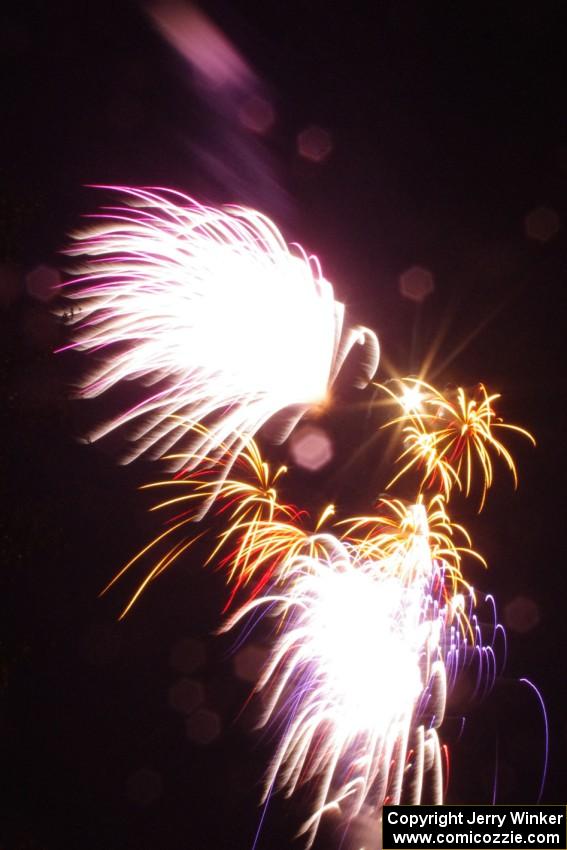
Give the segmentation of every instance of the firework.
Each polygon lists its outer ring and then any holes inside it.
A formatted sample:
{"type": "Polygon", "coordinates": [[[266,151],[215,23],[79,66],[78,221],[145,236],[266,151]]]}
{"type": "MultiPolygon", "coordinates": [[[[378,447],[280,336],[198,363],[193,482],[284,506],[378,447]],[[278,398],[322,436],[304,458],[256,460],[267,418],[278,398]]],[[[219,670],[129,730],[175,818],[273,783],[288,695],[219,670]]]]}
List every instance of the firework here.
{"type": "Polygon", "coordinates": [[[421,568],[424,556],[445,564],[445,574],[454,576],[453,592],[457,592],[462,581],[461,562],[463,555],[471,555],[487,566],[482,556],[471,548],[471,539],[464,527],[451,521],[447,513],[445,498],[440,494],[431,497],[426,505],[423,494],[419,494],[416,503],[408,504],[398,499],[381,498],[378,502],[375,514],[343,520],[339,525],[346,527],[343,533],[344,538],[355,543],[359,551],[367,558],[393,560],[412,575],[421,568]],[[456,545],[455,537],[459,538],[467,545],[456,545]]]}
{"type": "Polygon", "coordinates": [[[278,788],[290,795],[305,784],[313,793],[312,813],[301,828],[311,846],[325,812],[336,810],[348,821],[370,811],[377,817],[383,803],[413,802],[442,803],[448,762],[437,731],[444,719],[446,698],[464,665],[476,666],[475,696],[486,694],[498,671],[496,642],[504,638],[491,597],[493,627],[487,640],[479,622],[477,595],[462,573],[463,559],[469,555],[483,563],[464,527],[451,521],[446,505],[456,489],[468,496],[476,478],[481,477],[481,509],[493,480],[493,457],[501,457],[517,484],[514,457],[499,438],[506,430],[534,440],[527,430],[503,422],[493,408],[499,397],[480,384],[471,392],[458,387],[441,392],[417,377],[391,382],[382,388],[401,411],[384,426],[401,426],[400,468],[388,486],[412,471],[418,474],[417,493],[411,502],[381,497],[373,513],[335,522],[333,504],[324,508],[316,521],[279,495],[286,466],[272,468],[263,458],[253,436],[270,420],[276,439],[285,439],[308,409],[326,404],[337,375],[355,343],[362,346],[361,388],[373,378],[380,357],[376,334],[363,327],[347,328],[342,307],[314,257],[287,243],[270,219],[244,207],[209,208],[176,191],[120,188],[121,205],[104,208],[90,231],[78,234],[68,254],[85,257],[84,266],[68,292],[79,308],[70,317],[76,336],[69,347],[98,355],[99,367],[81,387],[83,396],[94,397],[129,379],[148,387],[140,402],[93,433],[95,440],[122,426],[131,426],[132,447],[126,461],[147,453],[169,463],[170,477],[146,486],[166,494],[152,510],[169,512],[167,526],[118,572],[108,588],[135,564],[151,563],[121,616],[125,615],[147,586],[209,531],[213,539],[207,560],[225,573],[230,592],[223,613],[232,610],[221,630],[229,631],[248,619],[247,636],[262,620],[274,626],[268,660],[256,686],[265,706],[260,725],[274,727],[280,740],[266,778],[264,801],[278,788]],[[210,511],[211,526],[195,534],[193,524],[210,511]]]}
{"type": "MultiPolygon", "coordinates": [[[[165,528],[122,567],[103,590],[104,595],[130,568],[150,558],[151,566],[120,615],[121,620],[152,581],[180,558],[192,544],[204,536],[207,530],[194,534],[194,522],[202,513],[202,504],[213,505],[212,516],[221,522],[221,529],[205,564],[215,562],[218,569],[223,570],[232,589],[224,610],[228,609],[240,591],[245,591],[252,598],[261,592],[274,573],[284,577],[287,564],[300,554],[306,553],[314,557],[318,551],[318,539],[315,534],[334,513],[334,507],[329,504],[321,514],[313,529],[304,526],[308,518],[307,512],[280,501],[276,485],[288,468],[282,465],[273,471],[261,455],[256,441],[252,439],[235,459],[227,448],[221,461],[214,462],[205,457],[205,468],[193,473],[184,470],[172,477],[142,486],[143,490],[169,489],[171,495],[153,506],[150,512],[167,510],[171,512],[165,528]],[[238,474],[227,477],[225,465],[229,465],[238,474]]],[[[193,458],[187,455],[176,455],[166,459],[183,459],[186,466],[193,458]]]]}
{"type": "MultiPolygon", "coordinates": [[[[479,662],[478,687],[485,678],[486,656],[477,622],[466,610],[474,605],[474,597],[463,581],[456,594],[458,563],[449,564],[430,548],[427,515],[422,503],[407,510],[417,518],[410,538],[393,547],[391,539],[380,548],[324,534],[314,536],[317,555],[297,554],[287,560],[285,575],[278,575],[260,597],[248,601],[225,622],[226,631],[260,611],[275,620],[275,636],[269,659],[256,688],[264,694],[266,707],[259,725],[270,723],[284,731],[266,778],[265,795],[280,787],[290,796],[303,783],[314,788],[313,812],[303,826],[310,847],[324,813],[337,809],[347,821],[357,816],[364,806],[378,812],[383,803],[420,802],[427,773],[430,777],[428,795],[436,803],[442,803],[443,779],[441,748],[436,730],[443,720],[447,687],[454,682],[459,668],[476,656],[479,662]]],[[[350,521],[350,530],[359,528],[358,521],[350,521]]],[[[440,533],[433,532],[433,540],[441,540],[440,533]]]]}
{"type": "Polygon", "coordinates": [[[347,822],[370,810],[377,816],[384,802],[420,802],[426,788],[428,801],[443,802],[444,754],[437,731],[443,721],[446,696],[465,664],[477,664],[475,694],[485,694],[496,676],[496,657],[491,646],[499,626],[486,646],[475,612],[476,594],[462,576],[461,565],[465,554],[479,559],[464,528],[450,521],[442,494],[408,504],[396,499],[380,499],[375,513],[334,523],[340,537],[322,529],[332,521],[335,509],[329,505],[309,530],[306,512],[280,500],[278,485],[287,470],[283,465],[272,470],[253,439],[232,465],[232,475],[224,477],[221,463],[196,473],[183,473],[147,487],[170,489],[171,494],[152,509],[173,511],[167,529],[144,548],[110,583],[141,558],[164,544],[168,550],[154,562],[121,616],[125,614],[149,583],[180,557],[197,538],[187,533],[203,500],[215,499],[210,515],[223,524],[208,559],[225,571],[231,590],[225,611],[244,595],[244,599],[222,626],[227,631],[251,617],[250,633],[262,617],[273,621],[274,634],[269,659],[255,689],[263,694],[265,708],[260,725],[272,725],[281,737],[265,783],[265,799],[278,788],[290,795],[301,785],[311,786],[314,798],[312,813],[302,827],[310,847],[325,813],[336,809],[347,822]]]}
{"type": "Polygon", "coordinates": [[[388,422],[385,427],[400,424],[405,448],[397,460],[405,464],[391,481],[388,488],[413,467],[421,473],[421,489],[438,489],[448,497],[455,484],[469,496],[475,468],[479,467],[482,484],[482,492],[479,510],[483,507],[487,491],[493,483],[493,466],[491,452],[503,458],[510,471],[517,487],[517,470],[511,453],[495,434],[503,430],[520,434],[535,444],[533,436],[523,428],[503,422],[496,414],[493,404],[501,396],[495,393],[489,395],[484,385],[478,384],[471,394],[461,387],[443,393],[420,379],[408,378],[394,383],[395,389],[387,385],[381,387],[402,408],[402,413],[388,422]]]}
{"type": "MultiPolygon", "coordinates": [[[[346,328],[343,305],[335,300],[331,284],[323,278],[318,261],[295,245],[289,246],[274,224],[259,212],[238,206],[213,209],[175,191],[114,187],[123,197],[121,205],[105,207],[90,230],[77,234],[67,254],[86,258],[67,294],[76,304],[69,319],[76,329],[71,348],[96,353],[101,359],[96,371],[82,384],[81,392],[86,398],[100,395],[124,380],[135,380],[148,388],[142,401],[92,432],[93,441],[130,423],[132,444],[125,463],[147,452],[152,457],[167,456],[180,440],[193,469],[206,458],[218,460],[230,449],[234,459],[266,422],[280,413],[279,437],[284,440],[307,409],[325,403],[336,375],[355,343],[363,347],[363,373],[358,384],[364,387],[377,370],[379,350],[376,334],[363,327],[346,328]],[[208,426],[196,432],[195,424],[208,426]]],[[[174,456],[179,469],[184,460],[174,456]]]]}

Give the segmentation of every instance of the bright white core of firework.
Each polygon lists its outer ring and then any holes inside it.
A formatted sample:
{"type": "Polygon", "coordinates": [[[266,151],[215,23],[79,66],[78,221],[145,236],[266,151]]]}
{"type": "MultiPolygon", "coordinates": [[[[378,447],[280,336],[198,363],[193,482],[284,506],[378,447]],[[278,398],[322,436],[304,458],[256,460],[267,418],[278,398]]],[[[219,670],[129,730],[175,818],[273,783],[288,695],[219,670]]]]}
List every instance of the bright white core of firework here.
{"type": "Polygon", "coordinates": [[[376,582],[368,573],[352,571],[342,572],[328,571],[318,579],[318,598],[312,609],[311,620],[304,651],[313,658],[319,673],[324,677],[328,691],[339,710],[334,717],[342,735],[349,729],[354,733],[374,729],[387,730],[411,711],[423,688],[419,665],[420,648],[423,644],[422,630],[419,625],[421,608],[420,595],[405,587],[395,577],[376,582]]]}
{"type": "MultiPolygon", "coordinates": [[[[265,800],[276,787],[292,794],[299,785],[314,782],[313,813],[301,829],[309,834],[308,848],[312,843],[324,812],[339,807],[348,820],[358,815],[365,805],[378,809],[387,798],[399,804],[413,719],[431,683],[433,669],[439,679],[438,651],[444,613],[432,604],[431,589],[434,565],[427,544],[427,517],[421,505],[416,505],[412,525],[419,529],[412,544],[379,561],[366,559],[351,545],[328,534],[320,534],[310,541],[318,547],[317,556],[295,556],[267,595],[249,600],[224,625],[225,632],[259,610],[277,620],[277,637],[256,689],[264,694],[264,710],[259,726],[274,722],[284,731],[265,779],[265,800]]],[[[412,799],[420,800],[423,766],[417,777],[412,799]]],[[[442,718],[442,704],[435,713],[442,718]]]]}
{"type": "Polygon", "coordinates": [[[132,460],[146,452],[162,458],[182,440],[185,457],[174,460],[175,468],[193,468],[204,459],[217,460],[231,448],[236,455],[270,418],[288,410],[277,437],[284,440],[306,409],[323,402],[350,349],[356,344],[363,346],[363,375],[356,383],[363,387],[377,370],[379,345],[374,333],[362,327],[344,327],[344,306],[335,300],[332,286],[322,275],[317,259],[288,244],[270,219],[253,210],[237,207],[214,209],[173,191],[120,188],[124,205],[106,208],[93,229],[78,235],[68,254],[87,258],[67,296],[79,302],[69,321],[77,326],[73,347],[96,354],[98,366],[82,387],[83,396],[95,397],[125,380],[136,380],[146,388],[141,402],[93,432],[91,440],[101,437],[118,427],[134,422],[131,450],[125,460],[132,460]],[[207,426],[197,438],[193,426],[207,426]]]}
{"type": "Polygon", "coordinates": [[[424,395],[420,391],[416,384],[413,386],[405,385],[402,393],[399,397],[399,401],[403,409],[405,414],[416,413],[422,411],[422,403],[424,399],[424,395]]]}

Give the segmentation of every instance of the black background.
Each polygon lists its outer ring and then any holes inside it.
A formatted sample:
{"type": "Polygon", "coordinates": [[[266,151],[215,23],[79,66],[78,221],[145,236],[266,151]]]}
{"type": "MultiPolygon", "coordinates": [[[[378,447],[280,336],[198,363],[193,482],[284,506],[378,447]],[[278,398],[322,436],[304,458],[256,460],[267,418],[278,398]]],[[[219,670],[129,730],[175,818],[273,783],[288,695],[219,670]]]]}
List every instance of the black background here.
{"type": "MultiPolygon", "coordinates": [[[[497,802],[535,803],[544,756],[543,721],[534,693],[517,680],[526,676],[541,689],[550,718],[550,762],[542,802],[566,800],[564,475],[566,222],[567,156],[563,3],[441,4],[377,1],[367,13],[346,3],[214,3],[202,7],[255,70],[258,91],[274,105],[276,123],[263,138],[251,133],[193,79],[190,69],[153,29],[142,7],[130,2],[25,2],[6,8],[0,34],[5,78],[0,189],[3,271],[21,290],[2,288],[3,472],[1,699],[1,850],[251,848],[260,815],[257,805],[262,773],[272,748],[269,737],[249,733],[255,711],[238,716],[250,687],[235,676],[230,639],[212,637],[226,593],[220,575],[202,569],[198,550],[155,583],[124,623],[115,623],[129,582],[100,600],[97,593],[119,566],[161,527],[136,488],[157,475],[150,465],[118,466],[119,445],[84,446],[76,439],[108,414],[112,401],[73,402],[70,389],[86,365],[78,355],[52,355],[67,335],[46,304],[25,293],[25,278],[39,263],[61,268],[66,235],[100,200],[85,184],[171,185],[214,202],[252,202],[276,218],[286,233],[316,253],[353,319],[377,329],[384,354],[383,371],[414,372],[440,337],[431,372],[437,382],[484,383],[503,394],[502,413],[534,431],[539,447],[514,442],[521,476],[517,494],[504,469],[480,518],[473,503],[456,503],[454,516],[472,529],[475,546],[489,559],[488,573],[469,564],[469,577],[481,591],[493,593],[510,638],[507,668],[488,700],[468,707],[463,739],[452,748],[448,803],[489,803],[497,771],[497,802]],[[171,650],[187,637],[199,641],[204,658],[188,675],[202,684],[205,705],[220,721],[220,734],[208,745],[191,743],[168,695],[182,673],[172,665],[171,650]],[[436,288],[420,308],[400,295],[399,276],[415,264],[431,270],[436,288]],[[299,156],[296,135],[312,124],[329,132],[334,150],[321,164],[299,156]],[[528,237],[524,218],[541,205],[556,212],[561,228],[545,242],[528,237]],[[538,615],[518,626],[517,612],[526,606],[538,615]]],[[[383,485],[385,444],[375,439],[362,461],[347,462],[376,423],[345,385],[324,422],[336,445],[332,465],[317,475],[296,472],[288,483],[290,498],[313,509],[332,499],[347,512],[363,509],[383,485]]],[[[258,847],[288,847],[309,803],[300,795],[293,801],[273,799],[258,847]]],[[[332,820],[323,828],[317,847],[338,847],[341,836],[332,820]]],[[[458,716],[465,701],[457,692],[448,714],[458,716]]]]}

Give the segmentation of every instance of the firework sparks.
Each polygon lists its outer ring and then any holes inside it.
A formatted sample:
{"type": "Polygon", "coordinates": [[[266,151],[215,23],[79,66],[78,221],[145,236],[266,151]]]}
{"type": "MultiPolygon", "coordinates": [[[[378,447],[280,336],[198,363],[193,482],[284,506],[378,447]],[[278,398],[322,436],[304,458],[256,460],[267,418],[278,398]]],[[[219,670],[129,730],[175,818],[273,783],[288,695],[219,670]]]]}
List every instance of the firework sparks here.
{"type": "Polygon", "coordinates": [[[402,414],[389,421],[385,427],[401,423],[405,448],[397,460],[405,464],[391,481],[388,488],[412,468],[421,471],[421,489],[437,488],[448,498],[454,485],[470,494],[475,467],[479,468],[482,481],[482,492],[479,510],[483,507],[487,491],[493,483],[493,466],[491,451],[504,459],[517,486],[517,471],[512,455],[506,447],[496,436],[496,432],[504,430],[521,434],[535,444],[533,436],[526,430],[518,426],[505,423],[496,415],[493,404],[501,395],[489,393],[481,383],[469,394],[461,387],[442,393],[426,382],[413,378],[395,382],[396,390],[384,384],[381,388],[402,408],[402,414]]]}
{"type": "MultiPolygon", "coordinates": [[[[378,811],[384,802],[399,803],[403,795],[416,804],[421,800],[426,773],[430,774],[430,794],[437,803],[442,802],[443,778],[441,751],[436,730],[443,720],[448,680],[452,684],[461,666],[477,654],[480,682],[486,674],[480,670],[490,652],[481,646],[480,630],[469,610],[475,604],[472,590],[460,579],[460,553],[449,538],[450,523],[435,499],[432,515],[438,530],[429,531],[427,512],[421,502],[406,509],[397,526],[413,524],[401,534],[392,532],[393,517],[380,546],[364,538],[339,539],[327,533],[313,536],[316,554],[297,553],[287,560],[284,575],[275,574],[271,585],[258,597],[249,600],[227,620],[224,629],[229,630],[254,613],[263,612],[276,620],[276,635],[270,659],[256,687],[266,695],[266,706],[260,725],[271,723],[284,730],[266,780],[266,796],[276,787],[291,795],[302,783],[315,787],[313,812],[302,828],[312,844],[324,813],[338,809],[347,821],[359,815],[364,805],[378,811]]],[[[360,530],[368,518],[347,521],[349,535],[360,530]]]]}
{"type": "MultiPolygon", "coordinates": [[[[462,576],[461,564],[464,554],[483,560],[473,549],[466,530],[449,519],[444,496],[437,493],[426,503],[421,493],[414,505],[394,499],[381,499],[376,514],[337,522],[342,537],[316,533],[285,549],[285,557],[266,575],[269,580],[228,619],[224,629],[229,630],[248,617],[262,613],[275,620],[275,636],[269,660],[256,688],[264,694],[266,707],[260,725],[271,724],[280,728],[281,739],[265,781],[266,799],[275,788],[292,795],[300,785],[309,784],[314,790],[313,811],[302,827],[310,847],[325,813],[336,809],[348,822],[370,808],[377,815],[383,803],[420,802],[426,783],[430,800],[443,802],[443,753],[437,731],[444,718],[446,696],[464,664],[477,663],[476,695],[486,692],[496,675],[496,657],[491,644],[500,628],[495,626],[491,639],[486,645],[475,612],[475,593],[462,576]]],[[[266,526],[267,541],[272,531],[266,526]]]]}
{"type": "Polygon", "coordinates": [[[463,557],[472,556],[484,564],[463,527],[450,520],[446,506],[455,488],[469,495],[476,477],[482,481],[481,510],[493,478],[493,457],[501,457],[517,483],[516,467],[510,451],[499,438],[505,429],[535,440],[525,429],[502,422],[493,408],[499,397],[480,384],[471,392],[458,388],[442,392],[416,377],[392,382],[382,387],[401,412],[384,426],[401,425],[401,467],[388,487],[413,470],[420,482],[413,503],[382,497],[373,513],[333,523],[334,507],[329,504],[311,527],[306,512],[280,499],[279,488],[287,467],[272,468],[262,457],[253,436],[270,420],[279,427],[277,438],[284,441],[308,409],[326,403],[337,375],[355,343],[363,346],[362,388],[375,376],[380,352],[375,334],[364,327],[346,328],[343,309],[315,258],[286,243],[274,224],[262,214],[243,207],[211,208],[175,191],[117,187],[123,198],[121,205],[105,208],[90,231],[78,235],[68,254],[87,258],[68,295],[79,304],[69,321],[77,328],[70,348],[101,354],[97,371],[82,385],[82,395],[92,398],[129,379],[151,388],[138,404],[96,430],[93,440],[130,424],[132,447],[126,462],[146,453],[168,461],[173,477],[146,486],[167,490],[167,496],[152,509],[172,512],[166,527],[111,580],[109,588],[133,565],[152,558],[151,566],[120,616],[125,615],[146,587],[206,533],[190,525],[210,511],[218,528],[207,561],[225,572],[230,591],[224,611],[233,610],[221,630],[229,631],[250,617],[249,634],[262,618],[274,624],[270,656],[255,689],[265,698],[261,726],[270,724],[279,732],[279,744],[266,778],[265,801],[276,788],[290,794],[305,784],[314,791],[313,809],[302,830],[311,846],[325,812],[336,809],[348,821],[370,811],[377,816],[384,803],[420,803],[426,786],[430,803],[443,802],[444,757],[437,730],[444,719],[446,697],[464,665],[476,664],[475,695],[484,695],[497,675],[496,639],[502,635],[492,599],[494,626],[487,641],[478,619],[476,594],[461,573],[463,557]]]}
{"type": "Polygon", "coordinates": [[[105,207],[90,230],[77,235],[68,255],[87,257],[67,296],[79,304],[69,319],[77,329],[71,348],[103,354],[98,368],[81,387],[84,397],[98,396],[122,381],[135,379],[151,388],[145,399],[92,433],[93,441],[121,426],[132,424],[132,446],[125,463],[147,452],[161,458],[185,438],[193,469],[206,457],[219,460],[229,448],[234,459],[267,421],[284,412],[280,436],[284,440],[307,409],[326,402],[329,389],[354,344],[364,347],[362,387],[372,378],[378,365],[379,349],[376,334],[362,327],[345,328],[343,305],[335,300],[331,284],[323,278],[318,261],[297,246],[289,246],[274,224],[259,212],[241,207],[211,208],[175,191],[114,187],[124,199],[120,206],[105,207]],[[195,423],[209,426],[196,433],[195,423]]]}
{"type": "Polygon", "coordinates": [[[153,508],[175,510],[168,528],[123,569],[167,540],[168,550],[152,567],[124,611],[123,616],[148,584],[187,550],[195,538],[185,537],[185,526],[192,521],[200,501],[215,497],[214,514],[226,521],[209,558],[225,570],[233,587],[225,611],[243,589],[246,599],[222,627],[228,631],[250,616],[257,625],[259,615],[273,619],[275,633],[269,659],[256,687],[265,697],[265,708],[260,725],[276,726],[281,738],[266,778],[265,799],[277,788],[291,795],[303,784],[314,790],[313,812],[301,828],[311,846],[324,814],[335,809],[348,821],[371,809],[377,816],[384,802],[420,802],[426,786],[429,800],[442,803],[444,781],[443,752],[437,731],[443,720],[447,690],[453,686],[463,665],[477,661],[476,694],[488,690],[497,671],[492,645],[483,646],[482,631],[475,615],[475,593],[462,577],[461,560],[465,554],[474,555],[466,530],[450,521],[442,494],[408,505],[399,500],[380,500],[376,514],[338,522],[341,538],[320,530],[335,512],[329,505],[311,531],[304,527],[305,513],[281,501],[276,487],[287,469],[282,466],[272,471],[253,440],[232,466],[241,476],[224,477],[219,466],[147,486],[172,488],[172,495],[153,508]]]}
{"type": "Polygon", "coordinates": [[[102,592],[106,592],[132,567],[148,557],[153,558],[151,566],[121,614],[121,620],[151,582],[184,555],[191,545],[206,534],[206,529],[195,536],[193,522],[202,514],[202,504],[213,505],[212,515],[223,520],[223,527],[205,564],[215,562],[218,569],[224,570],[232,589],[224,610],[230,606],[240,591],[246,591],[251,598],[259,594],[274,574],[285,575],[287,564],[301,553],[316,557],[319,547],[316,533],[334,513],[334,506],[328,505],[322,512],[313,529],[303,527],[308,513],[280,500],[276,486],[288,468],[282,465],[273,470],[263,458],[256,442],[252,438],[239,455],[233,458],[229,448],[224,452],[222,461],[213,462],[210,458],[204,458],[205,468],[195,472],[186,471],[193,459],[191,455],[176,455],[165,459],[183,460],[184,469],[173,477],[146,485],[141,489],[170,491],[172,495],[152,506],[151,511],[171,510],[166,529],[155,537],[116,574],[102,592]],[[225,465],[229,465],[238,475],[226,476],[225,465]]]}
{"type": "Polygon", "coordinates": [[[487,566],[482,556],[471,548],[471,539],[464,527],[451,521],[447,513],[445,498],[440,494],[435,494],[426,505],[423,494],[419,494],[416,503],[408,505],[400,500],[383,498],[379,500],[376,514],[348,519],[338,524],[346,527],[343,535],[344,539],[355,543],[359,551],[366,557],[374,559],[393,559],[413,575],[420,569],[425,557],[445,563],[445,574],[454,576],[453,592],[458,592],[461,581],[461,561],[463,555],[471,555],[487,566]],[[457,545],[454,538],[459,536],[466,545],[457,545]]]}

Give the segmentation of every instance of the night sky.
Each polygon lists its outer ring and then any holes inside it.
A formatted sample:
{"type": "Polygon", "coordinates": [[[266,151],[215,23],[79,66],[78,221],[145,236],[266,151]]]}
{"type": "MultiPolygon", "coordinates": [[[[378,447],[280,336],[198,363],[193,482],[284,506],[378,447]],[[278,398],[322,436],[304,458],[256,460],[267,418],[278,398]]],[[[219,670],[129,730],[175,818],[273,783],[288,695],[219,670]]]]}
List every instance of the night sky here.
{"type": "MultiPolygon", "coordinates": [[[[533,431],[539,446],[510,438],[521,476],[518,492],[502,463],[482,515],[473,500],[452,503],[453,518],[469,528],[490,569],[469,564],[467,575],[482,593],[492,593],[509,637],[508,662],[492,693],[481,703],[467,703],[465,682],[450,701],[444,737],[453,742],[463,713],[468,715],[461,741],[453,745],[447,803],[489,803],[497,775],[497,803],[536,803],[545,753],[542,714],[525,676],[541,690],[550,720],[550,764],[542,802],[561,803],[567,799],[564,446],[566,418],[564,291],[567,279],[567,149],[564,3],[441,4],[377,1],[367,13],[346,3],[209,3],[200,9],[245,64],[212,83],[159,34],[143,5],[132,2],[14,2],[1,13],[0,44],[5,75],[0,191],[0,297],[3,442],[0,625],[0,850],[251,850],[261,813],[258,805],[263,771],[274,745],[268,734],[253,733],[257,705],[242,711],[263,646],[238,654],[230,637],[214,637],[227,594],[220,574],[202,567],[207,548],[197,549],[157,580],[123,623],[116,620],[139,576],[131,575],[101,599],[97,595],[117,570],[161,528],[159,516],[146,514],[152,496],[137,489],[160,473],[149,462],[120,466],[121,436],[89,446],[79,439],[132,397],[132,386],[91,402],[74,400],[73,389],[87,365],[82,355],[52,353],[69,339],[51,285],[69,262],[60,253],[81,217],[108,198],[88,184],[172,186],[212,203],[245,202],[273,216],[287,236],[319,255],[326,276],[354,320],[376,329],[384,352],[380,375],[416,373],[427,357],[435,384],[483,382],[502,395],[501,413],[533,431]],[[403,296],[400,283],[415,267],[434,281],[434,289],[421,303],[403,296]]],[[[366,509],[385,484],[391,457],[370,399],[342,381],[334,405],[319,422],[335,445],[330,465],[316,473],[297,470],[287,477],[286,496],[314,511],[331,500],[346,514],[366,509]],[[355,451],[374,434],[363,457],[355,451]]],[[[275,797],[268,809],[257,850],[288,848],[308,809],[308,794],[290,801],[275,797]]],[[[343,833],[331,818],[322,830],[316,848],[338,847],[343,833]]]]}

